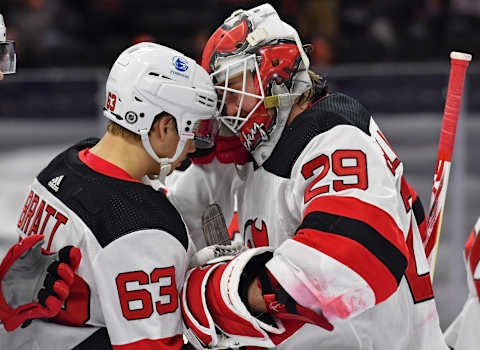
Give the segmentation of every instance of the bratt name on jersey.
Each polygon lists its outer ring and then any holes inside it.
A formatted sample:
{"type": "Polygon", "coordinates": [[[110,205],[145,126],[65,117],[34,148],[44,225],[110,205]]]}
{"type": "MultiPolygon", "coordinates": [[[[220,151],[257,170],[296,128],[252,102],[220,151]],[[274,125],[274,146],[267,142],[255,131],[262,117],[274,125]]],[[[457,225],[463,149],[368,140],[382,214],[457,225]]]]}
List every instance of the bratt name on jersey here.
{"type": "Polygon", "coordinates": [[[43,234],[48,237],[48,244],[46,249],[49,251],[53,237],[60,226],[66,224],[68,220],[68,217],[56,209],[55,207],[48,203],[32,190],[28,195],[19,219],[17,226],[25,235],[38,234],[43,234]],[[44,232],[51,216],[57,220],[51,227],[51,232],[44,232]],[[45,211],[46,215],[43,215],[45,211]]]}

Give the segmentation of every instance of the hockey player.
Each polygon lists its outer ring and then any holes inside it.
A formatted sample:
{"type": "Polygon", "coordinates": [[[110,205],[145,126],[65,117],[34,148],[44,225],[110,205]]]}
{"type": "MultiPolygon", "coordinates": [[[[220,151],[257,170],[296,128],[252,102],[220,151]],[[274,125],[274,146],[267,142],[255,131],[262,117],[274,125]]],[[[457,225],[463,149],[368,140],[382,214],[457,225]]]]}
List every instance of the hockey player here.
{"type": "Polygon", "coordinates": [[[15,329],[31,309],[17,307],[34,298],[37,289],[23,291],[26,298],[19,300],[16,293],[42,279],[34,273],[29,277],[22,273],[22,267],[32,266],[32,261],[45,266],[43,253],[55,252],[68,244],[80,248],[82,259],[69,252],[63,257],[64,269],[59,269],[58,264],[48,269],[50,273],[39,296],[40,303],[27,304],[35,309],[54,307],[71,292],[62,309],[52,322],[36,320],[27,328],[0,335],[0,349],[7,349],[179,349],[183,346],[181,314],[178,298],[192,250],[192,244],[180,215],[162,192],[158,192],[141,181],[146,176],[158,176],[162,181],[197,146],[211,146],[215,130],[216,94],[208,74],[195,61],[172,49],[154,43],[141,43],[126,49],[115,61],[107,81],[104,114],[109,120],[106,133],[100,140],[91,138],[79,142],[58,155],[40,173],[32,184],[18,222],[18,232],[22,241],[12,248],[0,267],[1,284],[0,317],[7,329],[15,329]],[[76,275],[70,273],[78,267],[76,275]],[[41,252],[37,242],[42,242],[41,252]]]}
{"type": "Polygon", "coordinates": [[[209,39],[203,53],[202,66],[211,73],[219,95],[221,120],[250,154],[250,161],[243,165],[244,156],[231,148],[231,157],[217,156],[216,150],[200,159],[179,178],[169,193],[174,203],[180,208],[197,247],[205,243],[201,233],[201,214],[206,205],[216,201],[227,215],[232,212],[233,202],[230,194],[236,191],[238,198],[238,217],[245,244],[253,248],[235,257],[214,260],[188,272],[181,299],[189,340],[198,348],[217,348],[247,345],[285,349],[447,349],[439,325],[427,260],[422,241],[425,237],[425,215],[419,199],[403,176],[403,165],[366,109],[355,99],[340,93],[326,93],[325,80],[308,71],[309,61],[295,29],[282,21],[270,5],[266,4],[246,11],[236,10],[209,39]],[[236,164],[222,164],[227,157],[236,164]]]}
{"type": "Polygon", "coordinates": [[[480,318],[480,240],[479,236],[480,228],[480,217],[471,232],[465,245],[464,255],[464,259],[467,272],[467,280],[469,292],[467,299],[461,312],[452,324],[448,328],[445,333],[447,343],[453,350],[465,350],[476,349],[480,343],[480,334],[479,330],[480,318]]]}

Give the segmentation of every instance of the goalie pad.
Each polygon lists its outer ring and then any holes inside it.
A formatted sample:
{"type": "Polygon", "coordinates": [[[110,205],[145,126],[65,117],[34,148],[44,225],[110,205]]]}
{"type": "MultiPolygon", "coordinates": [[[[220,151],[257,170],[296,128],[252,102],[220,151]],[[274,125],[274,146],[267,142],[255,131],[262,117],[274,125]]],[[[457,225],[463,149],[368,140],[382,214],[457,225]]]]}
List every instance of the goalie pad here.
{"type": "Polygon", "coordinates": [[[0,264],[0,319],[7,331],[13,331],[21,325],[27,325],[33,319],[54,317],[60,310],[64,301],[68,297],[71,285],[74,279],[74,271],[78,268],[81,258],[81,254],[78,248],[70,246],[61,249],[58,253],[54,254],[44,251],[42,247],[44,235],[32,235],[22,240],[11,247],[0,264]]]}
{"type": "Polygon", "coordinates": [[[221,349],[244,346],[275,347],[270,335],[275,334],[281,334],[285,332],[285,328],[282,322],[278,320],[272,324],[266,323],[252,315],[242,300],[239,291],[242,276],[245,267],[253,258],[263,256],[267,261],[271,258],[273,249],[268,247],[250,249],[228,261],[218,261],[208,265],[199,266],[191,270],[187,274],[184,286],[181,293],[181,306],[186,328],[185,334],[190,343],[199,349],[221,349]]]}
{"type": "Polygon", "coordinates": [[[287,293],[265,267],[265,263],[273,257],[273,248],[267,247],[250,249],[234,257],[217,257],[210,261],[206,265],[198,266],[188,271],[180,297],[185,329],[184,333],[190,343],[198,349],[216,349],[235,348],[243,346],[273,347],[279,344],[289,337],[307,322],[331,331],[333,327],[321,312],[316,312],[300,305],[287,293]],[[255,280],[259,287],[265,301],[267,312],[256,316],[251,313],[248,307],[248,288],[255,280]]]}

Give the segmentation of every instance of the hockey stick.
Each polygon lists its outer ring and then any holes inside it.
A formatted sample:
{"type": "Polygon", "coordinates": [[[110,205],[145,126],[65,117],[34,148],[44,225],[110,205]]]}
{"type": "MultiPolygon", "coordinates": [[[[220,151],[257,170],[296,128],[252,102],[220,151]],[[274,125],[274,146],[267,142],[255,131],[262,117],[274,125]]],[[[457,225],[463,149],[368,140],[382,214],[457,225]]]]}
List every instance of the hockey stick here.
{"type": "Polygon", "coordinates": [[[208,205],[202,216],[202,228],[204,236],[207,246],[219,244],[220,245],[230,245],[231,243],[230,238],[228,234],[228,230],[223,213],[219,205],[215,203],[208,205]]]}
{"type": "Polygon", "coordinates": [[[448,87],[439,142],[437,159],[433,182],[431,198],[428,215],[426,223],[426,245],[425,249],[431,268],[431,278],[433,279],[438,249],[438,245],[443,218],[443,214],[446,198],[447,188],[454,146],[457,125],[460,109],[465,77],[467,68],[472,58],[471,54],[456,52],[452,51],[450,55],[451,63],[448,87]]]}

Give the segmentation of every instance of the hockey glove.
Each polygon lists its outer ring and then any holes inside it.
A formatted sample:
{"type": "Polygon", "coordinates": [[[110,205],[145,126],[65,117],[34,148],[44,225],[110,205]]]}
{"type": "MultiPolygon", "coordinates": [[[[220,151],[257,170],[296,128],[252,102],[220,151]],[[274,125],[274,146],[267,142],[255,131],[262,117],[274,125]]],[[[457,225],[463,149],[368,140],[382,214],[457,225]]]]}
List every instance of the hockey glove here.
{"type": "Polygon", "coordinates": [[[249,154],[237,136],[217,136],[215,143],[215,147],[209,150],[200,150],[191,155],[191,159],[194,164],[207,164],[212,162],[215,157],[217,158],[219,162],[224,164],[233,163],[240,165],[245,164],[248,160],[249,154]]]}
{"type": "Polygon", "coordinates": [[[256,279],[256,274],[272,256],[272,248],[268,247],[250,249],[227,261],[218,261],[192,269],[187,274],[184,286],[181,293],[181,306],[186,326],[185,336],[197,349],[212,348],[223,348],[247,346],[273,347],[285,340],[307,322],[316,324],[330,330],[334,329],[322,315],[315,314],[315,318],[301,314],[302,310],[296,307],[295,314],[289,314],[289,310],[285,306],[275,310],[271,306],[269,314],[255,316],[250,311],[247,304],[248,286],[256,279]]]}
{"type": "Polygon", "coordinates": [[[27,326],[33,319],[54,317],[60,310],[64,301],[68,297],[70,289],[74,279],[74,271],[78,268],[81,258],[81,253],[78,248],[70,246],[62,248],[59,252],[54,254],[45,252],[42,247],[44,235],[32,235],[22,240],[10,248],[0,265],[0,319],[7,331],[13,331],[21,325],[27,326]]]}

